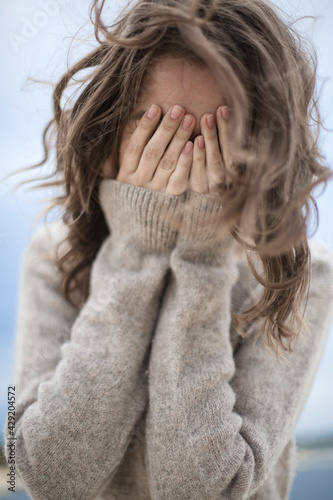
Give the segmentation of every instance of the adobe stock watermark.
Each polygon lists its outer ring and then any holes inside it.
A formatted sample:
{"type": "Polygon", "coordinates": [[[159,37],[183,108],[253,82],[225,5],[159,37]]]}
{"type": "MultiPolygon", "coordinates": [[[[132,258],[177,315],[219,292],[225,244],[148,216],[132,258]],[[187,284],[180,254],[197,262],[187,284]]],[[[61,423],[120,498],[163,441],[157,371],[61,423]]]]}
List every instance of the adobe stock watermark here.
{"type": "Polygon", "coordinates": [[[14,51],[17,52],[31,40],[37,36],[40,30],[44,28],[49,22],[53,18],[59,14],[61,6],[68,4],[70,4],[70,0],[39,0],[38,3],[39,8],[29,17],[24,16],[20,18],[21,26],[18,32],[11,31],[7,33],[7,37],[14,51]]]}

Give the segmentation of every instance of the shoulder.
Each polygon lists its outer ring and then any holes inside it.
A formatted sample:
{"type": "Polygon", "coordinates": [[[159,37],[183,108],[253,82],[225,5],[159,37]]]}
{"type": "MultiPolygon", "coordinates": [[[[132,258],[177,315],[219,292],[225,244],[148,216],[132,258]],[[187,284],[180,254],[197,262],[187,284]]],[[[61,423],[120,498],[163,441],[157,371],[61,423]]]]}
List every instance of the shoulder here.
{"type": "MultiPolygon", "coordinates": [[[[55,222],[45,223],[36,228],[33,232],[23,254],[21,273],[21,289],[25,288],[31,290],[39,289],[49,296],[51,292],[60,297],[61,282],[63,274],[59,269],[57,262],[59,257],[65,253],[68,246],[67,238],[69,230],[68,226],[60,220],[55,222]]],[[[73,290],[71,294],[72,305],[80,306],[82,299],[80,290],[73,290]]]]}
{"type": "Polygon", "coordinates": [[[65,243],[68,232],[68,227],[60,221],[49,223],[45,223],[34,229],[24,252],[24,260],[36,258],[44,260],[51,260],[57,250],[57,247],[63,242],[65,243]]]}
{"type": "Polygon", "coordinates": [[[56,247],[59,243],[65,239],[68,233],[68,227],[61,221],[56,221],[54,222],[41,224],[41,225],[33,230],[30,240],[27,246],[27,250],[32,249],[36,251],[41,250],[51,250],[56,247]]]}
{"type": "MultiPolygon", "coordinates": [[[[311,258],[310,279],[311,290],[312,294],[317,294],[321,296],[325,296],[333,301],[333,250],[329,249],[326,245],[317,240],[309,240],[309,245],[311,258]]],[[[254,277],[249,267],[244,255],[238,262],[238,278],[233,289],[233,304],[236,310],[247,308],[257,300],[262,292],[263,288],[254,277]]]]}
{"type": "Polygon", "coordinates": [[[333,285],[332,281],[333,279],[333,251],[326,246],[322,243],[316,240],[310,240],[309,244],[311,256],[311,270],[316,276],[320,276],[325,281],[329,282],[333,285]]]}
{"type": "MultiPolygon", "coordinates": [[[[50,223],[45,223],[36,228],[32,233],[23,255],[22,262],[22,282],[29,283],[34,283],[37,287],[41,284],[49,290],[53,290],[57,295],[62,295],[61,289],[64,283],[64,277],[71,273],[77,263],[72,254],[69,261],[61,259],[69,253],[73,254],[71,245],[68,240],[70,230],[69,226],[62,221],[58,220],[50,223]],[[61,262],[61,269],[59,266],[61,262]]],[[[86,284],[85,280],[89,281],[90,267],[86,267],[75,275],[80,281],[80,286],[76,286],[68,292],[69,295],[67,300],[77,309],[81,309],[86,300],[85,288],[86,284]]]]}
{"type": "Polygon", "coordinates": [[[24,250],[22,257],[21,267],[23,278],[28,281],[36,278],[46,280],[53,283],[60,281],[60,274],[56,264],[55,265],[60,247],[63,251],[63,244],[66,245],[67,243],[66,237],[68,232],[67,226],[62,222],[45,223],[34,229],[29,241],[24,250]]]}
{"type": "Polygon", "coordinates": [[[319,298],[323,301],[327,303],[327,306],[332,307],[333,303],[333,252],[327,246],[316,240],[311,240],[309,244],[311,256],[310,289],[310,296],[319,298]]]}

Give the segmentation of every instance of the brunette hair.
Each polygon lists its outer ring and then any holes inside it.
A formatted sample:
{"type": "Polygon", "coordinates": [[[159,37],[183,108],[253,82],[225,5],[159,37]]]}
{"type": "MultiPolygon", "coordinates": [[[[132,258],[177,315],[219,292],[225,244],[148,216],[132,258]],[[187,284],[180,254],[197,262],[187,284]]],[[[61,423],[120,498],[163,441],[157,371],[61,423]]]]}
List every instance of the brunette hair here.
{"type": "Polygon", "coordinates": [[[220,84],[231,112],[223,152],[225,167],[231,180],[228,185],[221,185],[220,195],[224,203],[222,223],[232,228],[232,234],[246,250],[250,267],[256,279],[263,286],[262,297],[247,310],[234,315],[234,325],[242,336],[256,320],[265,346],[277,354],[291,349],[293,339],[297,337],[303,323],[302,316],[308,290],[310,274],[310,254],[307,241],[307,227],[312,203],[317,216],[316,206],[311,193],[316,185],[327,182],[332,174],[324,162],[317,145],[318,133],[321,124],[316,97],[316,56],[311,47],[293,28],[293,23],[282,19],[268,2],[261,0],[141,0],[128,3],[111,26],[103,24],[102,15],[105,1],[93,0],[90,13],[98,46],[65,73],[55,87],[53,95],[54,116],[46,126],[43,133],[44,158],[35,168],[46,163],[54,138],[57,162],[53,173],[37,180],[51,179],[36,188],[60,187],[63,191],[43,213],[59,205],[63,211],[62,220],[68,227],[65,252],[57,256],[56,263],[61,273],[61,294],[72,303],[71,293],[77,289],[82,291],[82,305],[88,296],[91,264],[109,231],[98,198],[98,187],[102,179],[101,168],[113,152],[118,157],[122,132],[141,96],[152,64],[165,56],[178,57],[195,62],[210,69],[220,84]],[[81,71],[90,69],[80,81],[83,87],[73,105],[61,108],[61,100],[72,79],[81,71]],[[260,266],[252,260],[258,257],[260,266]]]}

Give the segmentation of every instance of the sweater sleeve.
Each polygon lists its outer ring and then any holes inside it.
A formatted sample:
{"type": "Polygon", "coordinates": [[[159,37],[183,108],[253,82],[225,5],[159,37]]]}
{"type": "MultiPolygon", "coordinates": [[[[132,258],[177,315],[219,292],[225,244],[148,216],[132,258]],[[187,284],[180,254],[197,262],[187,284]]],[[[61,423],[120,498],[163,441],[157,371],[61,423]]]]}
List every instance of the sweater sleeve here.
{"type": "Polygon", "coordinates": [[[121,183],[107,178],[100,185],[100,202],[111,232],[102,244],[91,268],[89,296],[78,315],[59,294],[59,276],[48,255],[51,244],[45,226],[34,235],[24,255],[21,279],[17,326],[15,359],[16,417],[14,436],[8,436],[6,420],[5,435],[5,448],[7,461],[9,457],[9,444],[14,443],[16,472],[23,481],[28,492],[36,500],[93,499],[113,475],[128,447],[135,424],[147,404],[147,354],[169,263],[170,250],[174,244],[176,234],[166,220],[177,213],[179,197],[159,193],[121,183]]]}
{"type": "Polygon", "coordinates": [[[149,367],[149,404],[146,423],[147,449],[146,464],[152,499],[243,500],[251,498],[270,476],[275,463],[290,440],[313,381],[325,343],[332,316],[333,288],[333,257],[313,247],[312,279],[306,315],[310,331],[302,335],[284,362],[267,353],[260,340],[255,346],[249,339],[240,342],[234,355],[230,339],[231,309],[231,292],[237,276],[233,255],[233,244],[227,236],[218,244],[207,237],[207,225],[212,213],[211,201],[198,196],[189,196],[191,210],[170,257],[171,277],[165,292],[155,332],[149,367]]]}

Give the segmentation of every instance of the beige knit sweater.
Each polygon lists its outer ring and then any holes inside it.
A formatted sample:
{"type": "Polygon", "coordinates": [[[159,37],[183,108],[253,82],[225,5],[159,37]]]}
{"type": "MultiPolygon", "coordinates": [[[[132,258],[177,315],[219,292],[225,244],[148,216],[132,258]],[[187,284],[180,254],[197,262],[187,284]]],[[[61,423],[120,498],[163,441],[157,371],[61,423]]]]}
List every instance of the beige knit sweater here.
{"type": "Polygon", "coordinates": [[[288,499],[296,457],[293,432],[310,390],[324,348],[332,317],[333,289],[333,258],[326,250],[312,243],[312,270],[311,287],[306,316],[311,331],[295,344],[293,353],[278,361],[267,353],[259,341],[253,348],[250,339],[242,340],[231,325],[231,311],[245,307],[252,300],[250,291],[256,285],[244,263],[235,265],[231,238],[220,244],[212,234],[209,221],[221,208],[212,196],[192,193],[174,196],[104,179],[100,187],[100,200],[111,234],[105,239],[92,266],[89,297],[82,308],[74,308],[60,296],[58,270],[52,265],[49,253],[65,235],[66,227],[61,223],[44,224],[33,236],[23,258],[16,336],[14,378],[16,389],[16,470],[32,498],[38,500],[223,500],[277,500],[288,499]],[[169,224],[173,216],[183,220],[183,227],[176,233],[169,224]]]}

